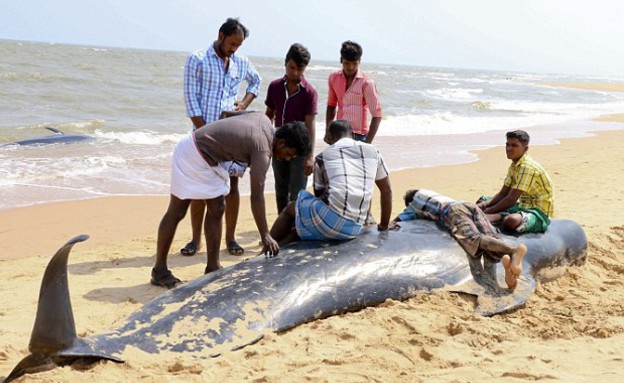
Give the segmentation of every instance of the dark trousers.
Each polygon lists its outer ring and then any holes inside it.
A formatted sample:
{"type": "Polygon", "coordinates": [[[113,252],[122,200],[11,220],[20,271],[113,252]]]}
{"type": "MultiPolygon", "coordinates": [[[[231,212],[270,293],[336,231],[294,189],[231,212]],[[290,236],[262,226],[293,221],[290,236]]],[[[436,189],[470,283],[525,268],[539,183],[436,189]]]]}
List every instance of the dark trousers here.
{"type": "Polygon", "coordinates": [[[304,157],[296,156],[290,161],[277,160],[273,157],[272,164],[275,180],[275,190],[278,214],[283,210],[290,201],[295,201],[300,190],[306,189],[307,183],[307,178],[304,174],[303,166],[304,162],[304,157]]]}

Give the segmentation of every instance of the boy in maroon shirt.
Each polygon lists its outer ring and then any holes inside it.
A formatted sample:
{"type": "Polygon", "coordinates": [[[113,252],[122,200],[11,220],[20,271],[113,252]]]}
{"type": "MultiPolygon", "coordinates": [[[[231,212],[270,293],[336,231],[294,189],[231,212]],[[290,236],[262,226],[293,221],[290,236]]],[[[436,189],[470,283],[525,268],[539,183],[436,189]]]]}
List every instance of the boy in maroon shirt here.
{"type": "Polygon", "coordinates": [[[275,189],[278,214],[282,211],[290,201],[296,200],[299,191],[306,188],[308,176],[312,173],[314,161],[315,125],[315,116],[317,112],[317,105],[318,95],[313,86],[307,82],[303,75],[311,57],[309,51],[299,43],[291,45],[285,59],[285,75],[271,82],[268,88],[265,104],[267,108],[265,113],[274,124],[277,129],[288,122],[299,121],[304,122],[309,134],[312,150],[308,156],[295,158],[289,162],[280,160],[274,157],[272,163],[275,179],[275,189]]]}

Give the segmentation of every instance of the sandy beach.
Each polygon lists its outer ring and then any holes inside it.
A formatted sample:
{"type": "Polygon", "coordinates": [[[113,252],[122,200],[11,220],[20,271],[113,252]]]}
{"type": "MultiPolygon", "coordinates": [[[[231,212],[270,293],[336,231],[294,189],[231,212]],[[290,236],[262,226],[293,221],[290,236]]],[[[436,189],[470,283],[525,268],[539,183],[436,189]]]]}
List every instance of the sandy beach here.
{"type": "MultiPolygon", "coordinates": [[[[419,295],[404,302],[390,301],[373,308],[308,323],[281,334],[267,333],[261,342],[214,359],[195,361],[181,354],[176,360],[159,360],[141,352],[132,353],[125,364],[101,362],[86,370],[62,368],[21,378],[18,382],[244,382],[472,382],[481,381],[504,382],[541,381],[582,382],[620,382],[624,377],[624,222],[621,209],[624,205],[624,130],[613,130],[582,138],[564,139],[559,145],[530,147],[530,155],[548,170],[556,186],[556,218],[572,218],[583,225],[590,243],[588,261],[584,266],[569,268],[561,278],[541,284],[523,309],[489,318],[473,316],[474,300],[470,297],[444,292],[419,295]]],[[[69,261],[69,278],[77,332],[84,337],[110,329],[163,290],[149,284],[149,272],[154,262],[156,227],[167,205],[168,197],[116,197],[40,205],[0,211],[0,380],[26,355],[36,307],[41,276],[50,256],[67,240],[79,234],[89,234],[91,239],[75,246],[69,261]]],[[[480,160],[474,163],[392,172],[394,215],[402,209],[401,198],[404,191],[413,186],[427,187],[459,199],[474,200],[480,195],[498,192],[509,164],[502,147],[477,152],[480,160]]],[[[181,257],[177,252],[189,238],[190,226],[186,218],[179,227],[169,265],[181,279],[189,280],[202,274],[205,252],[193,257],[181,257]]],[[[242,257],[232,257],[222,251],[221,260],[227,266],[258,253],[258,238],[247,198],[243,198],[238,235],[248,252],[242,257]]],[[[624,114],[601,119],[614,122],[614,129],[622,129],[624,114]]],[[[266,195],[270,223],[275,218],[273,195],[266,195]]]]}

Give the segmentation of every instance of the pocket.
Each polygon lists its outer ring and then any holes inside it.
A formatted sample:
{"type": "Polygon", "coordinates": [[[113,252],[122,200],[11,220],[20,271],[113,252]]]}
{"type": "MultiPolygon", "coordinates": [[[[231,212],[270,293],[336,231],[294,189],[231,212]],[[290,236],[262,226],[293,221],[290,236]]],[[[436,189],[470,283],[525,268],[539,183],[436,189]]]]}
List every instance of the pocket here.
{"type": "Polygon", "coordinates": [[[228,96],[237,98],[236,97],[238,93],[241,81],[239,76],[228,76],[226,79],[226,88],[228,91],[228,96]]]}

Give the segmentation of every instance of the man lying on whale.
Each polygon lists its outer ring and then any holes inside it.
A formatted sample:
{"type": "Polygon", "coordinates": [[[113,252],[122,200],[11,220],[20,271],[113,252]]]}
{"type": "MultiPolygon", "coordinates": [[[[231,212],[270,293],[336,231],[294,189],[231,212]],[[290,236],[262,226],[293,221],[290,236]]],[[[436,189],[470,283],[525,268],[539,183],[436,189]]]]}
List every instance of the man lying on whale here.
{"type": "Polygon", "coordinates": [[[465,251],[473,258],[477,258],[484,254],[483,262],[502,262],[505,270],[505,281],[509,289],[515,289],[518,279],[522,272],[522,260],[527,251],[527,247],[523,244],[511,244],[499,238],[497,229],[490,222],[486,214],[474,204],[464,201],[456,201],[451,198],[426,189],[411,189],[406,192],[404,198],[406,209],[393,220],[393,223],[421,218],[442,222],[450,230],[451,234],[465,251]]]}
{"type": "MultiPolygon", "coordinates": [[[[300,240],[318,240],[331,239],[344,240],[356,238],[364,226],[372,199],[373,183],[379,188],[381,196],[381,218],[377,230],[384,231],[389,229],[392,204],[392,193],[387,169],[383,157],[373,145],[353,140],[351,125],[347,120],[335,120],[328,126],[328,141],[330,146],[316,156],[313,171],[314,185],[314,195],[304,190],[299,192],[297,200],[291,202],[283,209],[270,230],[270,234],[280,245],[300,240]]],[[[270,250],[266,245],[262,251],[266,254],[270,250]]]]}

